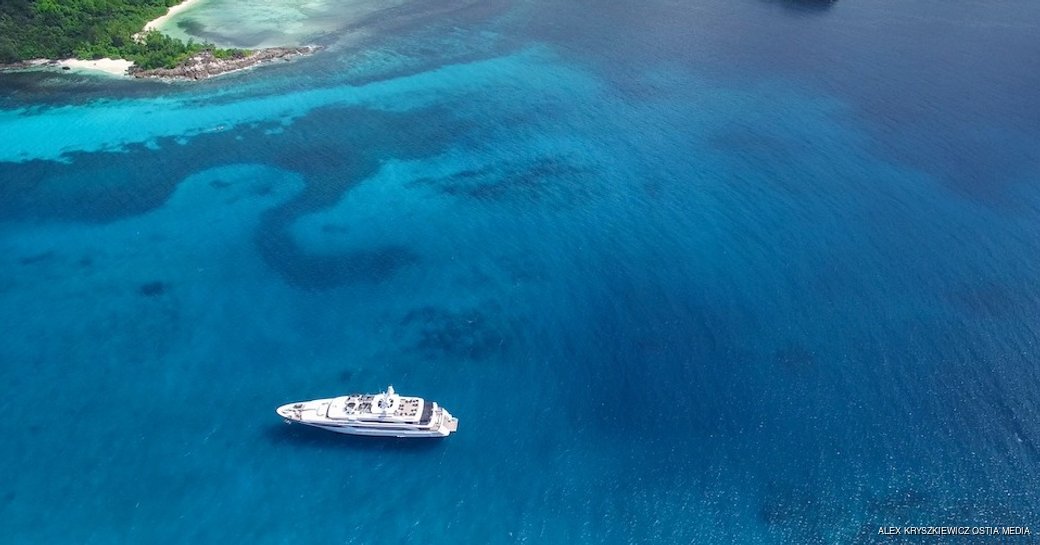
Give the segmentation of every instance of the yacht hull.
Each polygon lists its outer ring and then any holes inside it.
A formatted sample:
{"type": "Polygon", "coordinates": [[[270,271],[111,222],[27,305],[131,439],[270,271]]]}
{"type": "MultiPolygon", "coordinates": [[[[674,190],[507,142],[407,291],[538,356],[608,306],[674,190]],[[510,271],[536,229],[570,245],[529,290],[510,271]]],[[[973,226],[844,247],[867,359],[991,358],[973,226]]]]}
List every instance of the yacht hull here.
{"type": "Polygon", "coordinates": [[[360,428],[349,426],[327,426],[316,424],[303,424],[313,427],[318,428],[337,433],[352,435],[394,437],[428,437],[435,438],[448,436],[451,432],[444,428],[429,430],[383,430],[368,428],[360,428]]]}
{"type": "Polygon", "coordinates": [[[292,403],[279,407],[276,412],[288,423],[296,423],[342,434],[365,436],[400,437],[446,437],[457,430],[458,420],[448,411],[434,402],[428,402],[420,398],[397,395],[391,385],[385,393],[372,395],[353,394],[339,397],[292,403]]]}

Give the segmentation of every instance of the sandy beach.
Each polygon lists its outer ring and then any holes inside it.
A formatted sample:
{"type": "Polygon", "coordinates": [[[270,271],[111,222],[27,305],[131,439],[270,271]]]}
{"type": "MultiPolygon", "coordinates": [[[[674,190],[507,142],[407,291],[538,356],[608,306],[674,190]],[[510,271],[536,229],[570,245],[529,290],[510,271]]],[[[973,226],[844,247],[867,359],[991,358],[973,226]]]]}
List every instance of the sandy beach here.
{"type": "Polygon", "coordinates": [[[56,64],[62,68],[67,68],[74,71],[94,71],[101,72],[115,76],[126,76],[129,68],[133,66],[133,62],[125,59],[118,59],[105,58],[96,60],[70,59],[59,60],[56,64]]]}
{"type": "Polygon", "coordinates": [[[191,7],[202,0],[186,0],[168,9],[166,14],[146,23],[142,31],[143,32],[154,30],[160,30],[160,27],[173,16],[191,7]]]}

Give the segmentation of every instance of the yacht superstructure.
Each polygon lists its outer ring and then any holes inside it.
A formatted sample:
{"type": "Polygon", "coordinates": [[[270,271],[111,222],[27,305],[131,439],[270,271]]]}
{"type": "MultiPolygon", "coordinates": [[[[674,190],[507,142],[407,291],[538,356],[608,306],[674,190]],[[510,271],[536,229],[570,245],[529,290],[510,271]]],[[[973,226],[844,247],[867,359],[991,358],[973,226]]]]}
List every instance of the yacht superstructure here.
{"type": "Polygon", "coordinates": [[[385,392],[369,395],[358,394],[287,404],[278,408],[276,412],[289,423],[300,423],[339,433],[362,435],[404,437],[444,437],[457,430],[458,421],[447,410],[435,403],[422,398],[399,396],[390,385],[385,392]]]}

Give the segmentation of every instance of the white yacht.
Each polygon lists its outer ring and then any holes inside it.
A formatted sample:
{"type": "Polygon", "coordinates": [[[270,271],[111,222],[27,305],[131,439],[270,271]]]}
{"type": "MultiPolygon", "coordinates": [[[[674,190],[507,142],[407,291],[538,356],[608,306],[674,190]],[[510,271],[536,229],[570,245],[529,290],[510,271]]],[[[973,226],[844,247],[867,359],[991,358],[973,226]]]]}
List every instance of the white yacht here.
{"type": "Polygon", "coordinates": [[[278,408],[277,413],[289,423],[300,423],[339,433],[362,435],[404,437],[444,437],[457,430],[458,421],[447,410],[435,403],[421,398],[399,396],[390,385],[385,392],[372,395],[358,394],[287,404],[278,408]]]}

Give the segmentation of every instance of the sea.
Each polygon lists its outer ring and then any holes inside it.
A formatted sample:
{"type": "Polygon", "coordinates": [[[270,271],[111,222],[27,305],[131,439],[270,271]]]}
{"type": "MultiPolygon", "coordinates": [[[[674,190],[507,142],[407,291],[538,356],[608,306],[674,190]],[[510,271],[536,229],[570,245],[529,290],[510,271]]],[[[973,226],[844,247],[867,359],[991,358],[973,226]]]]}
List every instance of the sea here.
{"type": "Polygon", "coordinates": [[[1040,534],[1040,2],[963,0],[311,0],[303,2],[204,0],[169,22],[169,32],[238,47],[311,42],[325,48],[312,56],[189,84],[42,71],[0,76],[0,544],[718,544],[1038,543],[1040,534]],[[383,389],[391,383],[400,393],[438,401],[459,417],[459,432],[440,440],[357,438],[284,423],[273,411],[281,403],[383,389]],[[905,529],[963,527],[980,533],[923,537],[905,529]],[[1025,534],[995,537],[984,528],[1024,528],[1025,534]]]}

